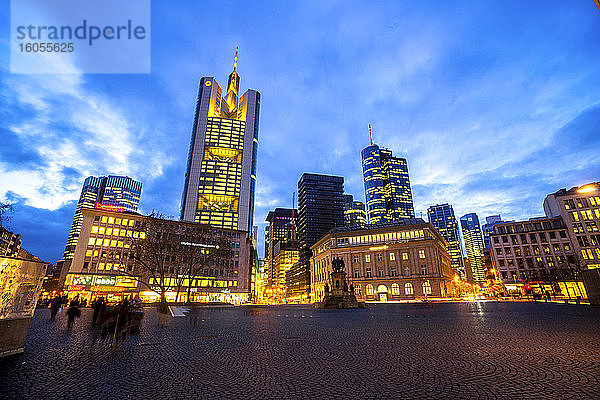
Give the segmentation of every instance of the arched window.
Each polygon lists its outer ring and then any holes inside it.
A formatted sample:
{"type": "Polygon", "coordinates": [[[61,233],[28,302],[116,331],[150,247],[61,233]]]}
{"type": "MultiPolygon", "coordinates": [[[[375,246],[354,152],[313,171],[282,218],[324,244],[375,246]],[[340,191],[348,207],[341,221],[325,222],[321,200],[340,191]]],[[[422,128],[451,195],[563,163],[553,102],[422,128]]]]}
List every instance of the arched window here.
{"type": "Polygon", "coordinates": [[[406,283],[404,287],[405,289],[405,294],[408,295],[412,295],[413,293],[413,287],[411,283],[406,283]]]}
{"type": "Polygon", "coordinates": [[[378,285],[377,290],[378,293],[388,293],[388,287],[382,284],[380,285],[378,285]]]}
{"type": "Polygon", "coordinates": [[[397,283],[393,283],[392,286],[392,295],[399,295],[399,285],[397,283]]]}
{"type": "Polygon", "coordinates": [[[369,283],[366,287],[366,291],[367,295],[373,295],[374,291],[373,290],[373,286],[370,284],[369,283]]]}
{"type": "Polygon", "coordinates": [[[422,286],[423,286],[423,294],[428,295],[432,293],[432,288],[429,282],[427,281],[425,281],[422,286]]]}

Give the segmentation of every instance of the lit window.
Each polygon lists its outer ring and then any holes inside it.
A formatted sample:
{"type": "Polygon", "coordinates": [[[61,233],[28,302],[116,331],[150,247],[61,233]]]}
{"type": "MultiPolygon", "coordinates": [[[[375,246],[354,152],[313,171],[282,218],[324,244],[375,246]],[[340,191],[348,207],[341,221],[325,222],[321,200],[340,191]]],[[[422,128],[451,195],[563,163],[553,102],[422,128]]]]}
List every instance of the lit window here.
{"type": "Polygon", "coordinates": [[[99,234],[103,234],[105,233],[105,229],[104,227],[100,227],[98,231],[99,234]]]}
{"type": "Polygon", "coordinates": [[[422,286],[423,288],[423,293],[424,295],[428,295],[432,293],[432,288],[429,282],[427,281],[425,281],[422,286]]]}
{"type": "Polygon", "coordinates": [[[95,241],[95,238],[89,238],[88,243],[88,245],[94,245],[95,241]]]}
{"type": "Polygon", "coordinates": [[[373,295],[374,292],[373,287],[371,284],[368,284],[366,287],[366,294],[369,295],[373,295]]]}
{"type": "Polygon", "coordinates": [[[98,226],[93,226],[91,230],[91,233],[97,233],[98,231],[98,226]]]}
{"type": "Polygon", "coordinates": [[[86,257],[91,257],[93,253],[93,250],[92,249],[88,249],[87,251],[86,249],[86,257]]]}
{"type": "Polygon", "coordinates": [[[114,217],[109,217],[108,219],[108,223],[111,224],[115,223],[114,222],[114,217]]]}
{"type": "Polygon", "coordinates": [[[108,228],[106,231],[107,236],[108,235],[112,235],[112,228],[108,228]]]}
{"type": "Polygon", "coordinates": [[[145,237],[145,232],[140,232],[139,237],[142,239],[146,238],[145,237]]]}
{"type": "Polygon", "coordinates": [[[393,253],[389,253],[389,257],[390,261],[395,261],[395,253],[391,252],[393,253]]]}
{"type": "Polygon", "coordinates": [[[424,259],[425,257],[425,251],[423,250],[419,250],[419,258],[424,259]]]}
{"type": "Polygon", "coordinates": [[[103,241],[101,238],[97,238],[99,239],[96,239],[96,243],[94,243],[98,246],[101,246],[103,241]]]}
{"type": "Polygon", "coordinates": [[[104,215],[101,219],[102,224],[103,223],[106,223],[107,221],[107,217],[105,216],[104,215]]]}
{"type": "Polygon", "coordinates": [[[408,260],[408,253],[404,252],[402,254],[402,260],[408,260]]]}
{"type": "Polygon", "coordinates": [[[392,286],[392,295],[399,295],[400,291],[399,286],[397,283],[393,283],[392,286]]]}
{"type": "Polygon", "coordinates": [[[407,295],[412,295],[413,293],[413,287],[411,283],[406,283],[404,286],[406,296],[407,295]]]}
{"type": "Polygon", "coordinates": [[[99,263],[98,265],[98,269],[100,270],[104,270],[105,266],[105,263],[99,263]]]}
{"type": "Polygon", "coordinates": [[[134,222],[136,222],[134,220],[130,220],[129,222],[129,226],[134,226],[134,222]]]}
{"type": "Polygon", "coordinates": [[[108,239],[104,239],[103,244],[103,246],[108,246],[110,242],[110,240],[108,239]]]}
{"type": "Polygon", "coordinates": [[[370,256],[370,254],[366,254],[365,256],[365,260],[366,262],[370,262],[371,261],[370,256]]]}
{"type": "Polygon", "coordinates": [[[128,219],[123,219],[122,221],[122,225],[126,226],[128,223],[128,219]]]}

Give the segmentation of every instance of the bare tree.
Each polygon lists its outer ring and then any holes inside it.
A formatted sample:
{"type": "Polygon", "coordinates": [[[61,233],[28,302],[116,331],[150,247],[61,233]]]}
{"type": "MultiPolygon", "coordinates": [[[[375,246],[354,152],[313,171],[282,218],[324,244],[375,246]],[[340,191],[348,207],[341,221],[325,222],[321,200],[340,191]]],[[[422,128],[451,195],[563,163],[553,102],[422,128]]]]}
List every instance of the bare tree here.
{"type": "Polygon", "coordinates": [[[4,226],[2,225],[7,222],[11,218],[7,215],[10,213],[14,213],[14,208],[12,204],[8,203],[4,203],[0,202],[0,226],[4,226]]]}
{"type": "Polygon", "coordinates": [[[196,224],[184,224],[170,220],[164,219],[162,215],[154,212],[146,218],[140,233],[128,238],[130,250],[128,258],[133,261],[132,271],[124,273],[134,278],[151,290],[159,292],[160,297],[159,310],[166,313],[168,309],[166,293],[172,291],[176,292],[176,302],[183,287],[187,285],[187,300],[190,300],[191,287],[194,281],[201,276],[209,266],[229,263],[232,255],[232,239],[228,231],[224,231],[204,225],[196,224]]]}

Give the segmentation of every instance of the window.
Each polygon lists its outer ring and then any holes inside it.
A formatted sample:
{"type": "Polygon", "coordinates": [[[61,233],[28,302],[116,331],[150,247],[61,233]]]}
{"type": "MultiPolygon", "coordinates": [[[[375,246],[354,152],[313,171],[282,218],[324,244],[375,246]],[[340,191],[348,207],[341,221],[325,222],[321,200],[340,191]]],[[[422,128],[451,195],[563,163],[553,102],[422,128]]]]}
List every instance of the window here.
{"type": "Polygon", "coordinates": [[[359,257],[355,255],[354,257],[353,255],[353,261],[354,263],[358,263],[359,261],[359,257]]]}
{"type": "Polygon", "coordinates": [[[556,232],[552,231],[548,233],[550,234],[549,235],[550,239],[556,239],[556,232]]]}
{"type": "Polygon", "coordinates": [[[91,231],[91,233],[97,233],[98,231],[98,226],[92,226],[91,231]]]}
{"type": "Polygon", "coordinates": [[[389,257],[390,261],[395,261],[395,253],[391,252],[393,253],[389,253],[389,257]]]}
{"type": "Polygon", "coordinates": [[[429,282],[427,281],[426,281],[422,284],[423,290],[423,294],[426,295],[430,295],[432,292],[432,288],[429,282]]]}
{"type": "Polygon", "coordinates": [[[105,229],[104,227],[100,227],[98,231],[99,234],[103,234],[105,233],[105,229]]]}
{"type": "Polygon", "coordinates": [[[429,272],[427,270],[427,265],[421,265],[421,274],[425,275],[429,272]]]}
{"type": "Polygon", "coordinates": [[[493,237],[493,242],[496,244],[500,243],[499,242],[499,238],[496,236],[493,237]]]}
{"type": "Polygon", "coordinates": [[[407,276],[411,275],[410,267],[406,266],[404,269],[404,275],[407,276]]]}
{"type": "Polygon", "coordinates": [[[496,251],[497,255],[502,255],[502,248],[496,248],[496,251]]]}
{"type": "Polygon", "coordinates": [[[380,253],[378,253],[377,256],[377,261],[383,261],[383,255],[380,253]]]}
{"type": "Polygon", "coordinates": [[[115,223],[114,222],[114,217],[109,217],[108,219],[108,223],[111,224],[115,223]]]}
{"type": "Polygon", "coordinates": [[[370,254],[366,254],[365,257],[365,262],[370,262],[371,260],[370,258],[370,254]]]}
{"type": "Polygon", "coordinates": [[[95,238],[89,238],[88,243],[88,245],[94,245],[95,241],[95,238]]]}
{"type": "Polygon", "coordinates": [[[391,267],[391,276],[397,276],[397,270],[395,266],[393,267],[391,267]]]}
{"type": "Polygon", "coordinates": [[[354,278],[359,278],[360,276],[360,271],[358,270],[354,270],[354,278]]]}
{"type": "Polygon", "coordinates": [[[373,286],[371,284],[367,284],[369,285],[366,285],[366,294],[369,295],[373,295],[374,291],[373,290],[373,286]]]}
{"type": "Polygon", "coordinates": [[[92,249],[88,249],[87,251],[86,249],[86,257],[91,257],[93,253],[93,250],[92,249]]]}
{"type": "Polygon", "coordinates": [[[102,216],[101,221],[102,223],[106,223],[107,222],[107,218],[106,216],[102,216]]]}
{"type": "Polygon", "coordinates": [[[391,289],[392,287],[391,293],[392,291],[392,295],[399,295],[400,291],[399,286],[397,283],[393,283],[391,289]]]}
{"type": "Polygon", "coordinates": [[[403,252],[402,255],[402,260],[408,260],[408,254],[407,252],[403,252]]]}
{"type": "Polygon", "coordinates": [[[424,259],[425,257],[425,251],[423,250],[419,250],[418,253],[419,254],[419,258],[424,259]]]}
{"type": "Polygon", "coordinates": [[[405,294],[408,295],[412,295],[413,293],[413,287],[411,283],[406,283],[404,286],[405,294]]]}
{"type": "Polygon", "coordinates": [[[371,278],[372,276],[372,270],[369,266],[369,268],[366,268],[366,276],[367,278],[371,278]]]}
{"type": "Polygon", "coordinates": [[[384,271],[383,269],[379,269],[378,271],[378,275],[379,277],[383,277],[385,274],[384,275],[384,271]]]}

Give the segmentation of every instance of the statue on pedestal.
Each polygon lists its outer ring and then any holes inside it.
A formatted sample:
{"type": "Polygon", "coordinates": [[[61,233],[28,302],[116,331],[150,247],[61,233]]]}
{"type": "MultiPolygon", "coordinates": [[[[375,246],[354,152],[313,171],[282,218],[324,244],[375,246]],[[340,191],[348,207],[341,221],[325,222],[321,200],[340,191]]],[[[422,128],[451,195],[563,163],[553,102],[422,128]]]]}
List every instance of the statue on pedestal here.
{"type": "Polygon", "coordinates": [[[346,278],[346,273],[344,270],[344,262],[342,258],[337,257],[332,259],[332,271],[330,275],[331,290],[328,282],[324,284],[324,296],[322,301],[314,304],[316,308],[334,309],[353,308],[365,308],[365,302],[358,302],[354,294],[354,286],[350,285],[350,290],[346,278]]]}

